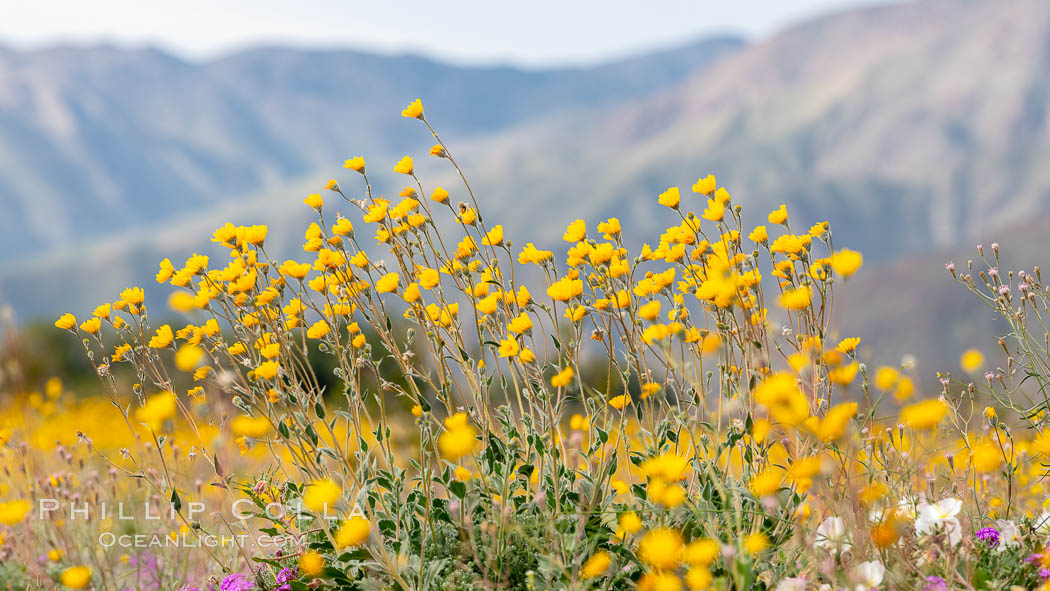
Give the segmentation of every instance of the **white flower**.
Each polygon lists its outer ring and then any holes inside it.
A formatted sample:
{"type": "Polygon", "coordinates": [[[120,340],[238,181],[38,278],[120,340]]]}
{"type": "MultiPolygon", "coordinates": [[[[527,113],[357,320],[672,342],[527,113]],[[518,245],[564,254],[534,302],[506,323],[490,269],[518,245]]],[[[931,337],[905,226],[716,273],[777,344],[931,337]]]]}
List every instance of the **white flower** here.
{"type": "Polygon", "coordinates": [[[918,520],[925,519],[931,521],[942,522],[956,517],[961,510],[962,506],[962,501],[954,498],[946,498],[933,504],[923,502],[918,505],[918,520]]]}
{"type": "Polygon", "coordinates": [[[827,517],[820,525],[817,529],[815,545],[818,548],[823,548],[828,549],[833,553],[848,551],[851,547],[851,542],[842,519],[838,517],[827,517]]]}
{"type": "Polygon", "coordinates": [[[867,591],[878,586],[882,583],[885,570],[884,565],[878,561],[867,561],[859,564],[853,569],[853,576],[856,582],[855,591],[867,591]]]}
{"type": "Polygon", "coordinates": [[[921,503],[918,507],[918,515],[915,521],[916,533],[920,535],[932,532],[938,529],[943,529],[948,535],[950,544],[954,546],[960,542],[962,537],[961,526],[956,516],[962,508],[962,501],[954,498],[947,498],[933,504],[921,503]]]}
{"type": "Polygon", "coordinates": [[[792,577],[783,579],[779,582],[774,591],[806,591],[806,586],[807,580],[803,577],[792,577]]]}
{"type": "Polygon", "coordinates": [[[999,530],[1000,536],[997,551],[1001,552],[1010,547],[1016,546],[1020,544],[1020,532],[1015,522],[1011,520],[997,520],[996,525],[999,530]]]}

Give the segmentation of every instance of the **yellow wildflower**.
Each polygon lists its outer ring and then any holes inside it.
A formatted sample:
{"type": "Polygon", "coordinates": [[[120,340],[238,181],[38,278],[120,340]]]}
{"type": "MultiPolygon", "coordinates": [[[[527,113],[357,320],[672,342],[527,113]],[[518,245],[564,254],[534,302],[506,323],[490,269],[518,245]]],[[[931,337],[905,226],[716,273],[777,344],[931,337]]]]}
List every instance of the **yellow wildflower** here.
{"type": "Polygon", "coordinates": [[[805,397],[799,389],[795,379],[791,374],[778,373],[764,379],[755,389],[753,393],[755,401],[766,407],[774,419],[779,422],[790,425],[796,425],[802,423],[810,414],[809,405],[805,397]]]}
{"type": "Polygon", "coordinates": [[[177,368],[181,371],[187,372],[195,369],[204,356],[205,350],[197,345],[185,344],[178,348],[174,357],[174,362],[177,368]]]}
{"type": "Polygon", "coordinates": [[[393,171],[399,173],[409,175],[413,174],[414,169],[413,164],[413,159],[409,156],[405,156],[394,166],[393,171]]]}
{"type": "Polygon", "coordinates": [[[177,409],[177,403],[175,394],[169,391],[163,391],[148,398],[143,406],[135,410],[135,420],[147,424],[153,431],[159,431],[165,422],[171,419],[175,416],[177,409]]]}
{"type": "Polygon", "coordinates": [[[783,479],[783,474],[779,469],[773,468],[768,468],[751,478],[749,484],[749,488],[756,497],[763,497],[773,495],[778,490],[783,479]]]}
{"type": "Polygon", "coordinates": [[[861,266],[863,262],[863,256],[858,252],[847,249],[842,249],[831,255],[831,265],[833,270],[844,277],[848,277],[854,274],[861,266]]]}
{"type": "Polygon", "coordinates": [[[673,570],[680,564],[682,557],[683,544],[681,536],[677,531],[662,527],[651,530],[640,540],[638,548],[638,556],[645,563],[651,567],[662,570],[673,570]]]}
{"type": "Polygon", "coordinates": [[[557,387],[564,387],[571,383],[574,373],[573,369],[570,367],[566,367],[556,375],[552,376],[551,381],[552,386],[557,387]]]}
{"type": "Polygon", "coordinates": [[[598,231],[602,233],[604,238],[608,240],[613,240],[621,234],[622,230],[620,222],[618,218],[613,217],[604,222],[598,223],[598,231]]]}
{"type": "Polygon", "coordinates": [[[8,526],[12,526],[22,521],[32,508],[31,502],[27,500],[13,500],[15,501],[0,502],[0,523],[8,526]]]}
{"type": "Polygon", "coordinates": [[[826,442],[830,442],[840,439],[844,433],[850,421],[857,413],[857,403],[853,402],[838,405],[828,410],[824,418],[819,421],[815,430],[817,437],[826,442]]]}
{"type": "Polygon", "coordinates": [[[339,529],[335,537],[335,545],[339,549],[358,546],[364,543],[367,539],[371,530],[370,522],[362,516],[353,516],[344,521],[339,529]]]}
{"type": "Polygon", "coordinates": [[[964,371],[972,373],[980,369],[984,363],[984,356],[978,349],[968,349],[960,356],[960,365],[964,371]]]}
{"type": "Polygon", "coordinates": [[[791,310],[800,310],[809,307],[811,303],[812,293],[810,286],[803,286],[796,288],[787,290],[780,296],[779,301],[780,305],[785,308],[791,310]]]}
{"type": "Polygon", "coordinates": [[[55,326],[60,329],[65,330],[71,330],[77,325],[77,321],[74,315],[66,313],[61,316],[55,321],[55,326]]]}
{"type": "Polygon", "coordinates": [[[659,204],[676,210],[679,206],[680,200],[680,192],[678,187],[671,187],[659,195],[658,200],[659,204]]]}
{"type": "Polygon", "coordinates": [[[527,314],[523,313],[512,319],[508,324],[508,330],[513,333],[518,334],[522,334],[533,327],[533,323],[527,314]]]}
{"type": "Polygon", "coordinates": [[[330,507],[334,507],[335,503],[342,497],[342,489],[337,483],[330,479],[321,479],[315,480],[308,485],[303,493],[302,498],[303,505],[312,512],[317,513],[326,513],[330,507]]]}
{"type": "Polygon", "coordinates": [[[712,174],[710,174],[705,177],[701,177],[692,187],[693,192],[706,195],[710,195],[715,191],[717,184],[716,177],[712,174]]]}
{"type": "Polygon", "coordinates": [[[377,281],[375,286],[377,293],[386,293],[395,292],[397,289],[399,284],[400,278],[399,274],[395,272],[391,272],[386,274],[377,281]]]}
{"type": "Polygon", "coordinates": [[[497,246],[502,244],[504,236],[503,233],[503,227],[500,225],[496,225],[488,231],[486,235],[482,240],[482,244],[485,245],[497,246]]]}
{"type": "Polygon", "coordinates": [[[235,435],[249,437],[255,439],[260,439],[270,432],[271,428],[271,424],[268,418],[264,416],[254,417],[247,415],[240,415],[231,420],[231,429],[235,435]]]}
{"type": "Polygon", "coordinates": [[[607,572],[611,563],[611,559],[609,553],[600,549],[585,562],[580,572],[582,577],[586,579],[595,578],[607,572]]]}
{"type": "Polygon", "coordinates": [[[164,348],[170,345],[174,339],[173,331],[169,325],[161,325],[155,332],[148,343],[149,347],[155,349],[164,348]]]}
{"type": "Polygon", "coordinates": [[[647,303],[638,308],[638,317],[646,320],[653,321],[659,316],[661,305],[659,301],[654,300],[647,303]]]}
{"type": "Polygon", "coordinates": [[[852,337],[843,339],[839,342],[835,349],[837,351],[844,354],[848,354],[854,352],[861,339],[857,337],[852,337]]]}
{"type": "Polygon", "coordinates": [[[948,407],[941,399],[929,399],[921,402],[906,406],[901,409],[900,418],[904,424],[915,429],[925,430],[934,428],[948,412],[948,407]]]}
{"type": "Polygon", "coordinates": [[[770,542],[767,536],[760,532],[747,535],[743,541],[744,550],[749,554],[756,555],[768,548],[770,542]]]}
{"type": "Polygon", "coordinates": [[[520,351],[520,347],[516,339],[512,337],[509,337],[500,341],[498,352],[500,358],[511,358],[517,356],[520,351]]]}
{"type": "Polygon", "coordinates": [[[438,445],[443,457],[454,460],[473,452],[477,443],[477,430],[469,424],[466,413],[459,412],[445,419],[446,430],[439,436],[438,445]]]}
{"type": "Polygon", "coordinates": [[[265,361],[261,363],[255,368],[254,373],[255,377],[260,379],[271,380],[277,376],[279,367],[279,362],[271,360],[269,361],[265,361]]]}
{"type": "Polygon", "coordinates": [[[345,160],[343,167],[348,169],[353,170],[360,173],[364,173],[365,169],[365,162],[363,158],[359,156],[345,160]]]}
{"type": "Polygon", "coordinates": [[[755,227],[753,231],[747,237],[754,242],[760,244],[765,244],[768,240],[768,235],[766,227],[767,226],[761,225],[755,227]]]}
{"type": "Polygon", "coordinates": [[[313,339],[320,339],[327,335],[331,329],[328,323],[324,320],[320,320],[311,325],[307,330],[307,337],[313,339]]]}
{"type": "Polygon", "coordinates": [[[82,589],[86,587],[90,584],[92,577],[92,571],[90,567],[86,566],[74,566],[66,569],[62,572],[59,578],[62,585],[71,589],[82,589]]]}
{"type": "Polygon", "coordinates": [[[90,334],[94,334],[98,332],[101,328],[101,319],[97,317],[92,317],[80,324],[80,329],[85,332],[90,334]]]}
{"type": "Polygon", "coordinates": [[[567,228],[565,233],[563,235],[563,239],[567,242],[580,242],[586,235],[586,225],[583,219],[577,219],[570,223],[567,228]]]}
{"type": "Polygon", "coordinates": [[[553,299],[559,301],[567,301],[582,294],[583,290],[583,282],[578,279],[572,279],[568,276],[560,279],[549,286],[546,293],[553,299]]]}
{"type": "Polygon", "coordinates": [[[416,99],[407,105],[405,109],[402,110],[401,114],[403,117],[414,118],[423,118],[423,107],[420,99],[416,99]]]}
{"type": "Polygon", "coordinates": [[[782,204],[780,206],[768,215],[767,219],[770,224],[783,224],[787,221],[788,217],[786,209],[786,205],[782,204]]]}
{"type": "Polygon", "coordinates": [[[720,552],[719,544],[716,540],[704,538],[693,541],[686,546],[683,553],[683,558],[686,563],[696,566],[696,565],[705,566],[710,565],[719,556],[720,552]]]}
{"type": "Polygon", "coordinates": [[[299,571],[303,575],[310,578],[319,576],[323,571],[325,560],[318,552],[308,551],[301,555],[298,562],[299,571]]]}

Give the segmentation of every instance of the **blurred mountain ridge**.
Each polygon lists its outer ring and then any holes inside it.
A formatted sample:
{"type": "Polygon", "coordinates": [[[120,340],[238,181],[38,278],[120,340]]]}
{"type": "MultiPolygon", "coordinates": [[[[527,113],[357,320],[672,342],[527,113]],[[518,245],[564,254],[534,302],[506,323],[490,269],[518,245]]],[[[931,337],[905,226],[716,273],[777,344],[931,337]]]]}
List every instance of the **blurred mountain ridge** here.
{"type": "Polygon", "coordinates": [[[387,157],[403,151],[429,147],[396,117],[400,105],[418,96],[443,114],[443,132],[459,138],[488,134],[541,117],[582,108],[592,109],[627,100],[676,82],[705,63],[742,46],[740,39],[728,36],[701,40],[686,46],[589,68],[533,71],[504,67],[469,68],[449,66],[417,56],[378,56],[356,51],[318,51],[271,48],[251,49],[205,63],[188,62],[154,49],[128,50],[105,47],[58,47],[30,52],[0,51],[0,206],[7,213],[0,218],[0,264],[13,258],[105,237],[121,231],[176,218],[287,183],[332,166],[355,152],[387,157]]]}

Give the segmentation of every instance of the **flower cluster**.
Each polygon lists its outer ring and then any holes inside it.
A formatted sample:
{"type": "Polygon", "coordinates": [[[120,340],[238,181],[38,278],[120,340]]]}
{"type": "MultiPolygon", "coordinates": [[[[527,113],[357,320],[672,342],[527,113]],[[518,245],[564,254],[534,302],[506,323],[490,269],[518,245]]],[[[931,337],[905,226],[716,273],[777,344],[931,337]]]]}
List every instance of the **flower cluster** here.
{"type": "MultiPolygon", "coordinates": [[[[246,532],[293,534],[281,549],[245,548],[238,559],[215,555],[217,588],[610,589],[863,589],[1037,586],[1047,565],[1043,478],[1050,433],[1044,430],[1045,396],[1013,380],[1045,374],[1046,348],[1029,328],[1046,293],[1037,273],[1017,273],[1017,288],[983,272],[987,293],[967,273],[959,279],[1012,321],[1020,344],[1000,343],[1008,355],[1025,351],[1024,375],[1015,361],[986,375],[987,390],[944,374],[936,396],[921,396],[914,364],[872,366],[857,336],[838,334],[836,288],[862,268],[862,254],[835,246],[826,220],[799,226],[783,204],[746,227],[743,206],[707,172],[688,188],[654,191],[653,202],[672,221],[657,237],[629,249],[620,219],[566,221],[562,244],[515,243],[503,224],[493,223],[417,99],[402,111],[436,141],[428,156],[446,161],[464,182],[458,190],[424,187],[410,155],[391,166],[403,183],[385,196],[374,193],[363,156],[345,160],[348,179],[332,180],[303,201],[317,217],[305,230],[300,257],[272,258],[266,227],[224,225],[211,238],[229,257],[194,254],[180,266],[163,260],[155,281],[172,286],[169,307],[189,317],[187,324],[152,324],[142,289],[130,287],[82,321],[67,313],[54,324],[79,337],[121,419],[154,447],[128,452],[128,473],[156,487],[185,516],[177,471],[149,469],[178,422],[193,432],[194,459],[223,494],[249,500],[258,510],[239,524],[246,532]],[[229,455],[253,459],[255,470],[231,473],[229,455]]],[[[961,355],[963,376],[977,373],[987,360],[977,349],[961,355]]],[[[110,588],[102,569],[73,572],[87,585],[110,588]]],[[[0,512],[16,524],[20,506],[4,506],[0,512]]]]}

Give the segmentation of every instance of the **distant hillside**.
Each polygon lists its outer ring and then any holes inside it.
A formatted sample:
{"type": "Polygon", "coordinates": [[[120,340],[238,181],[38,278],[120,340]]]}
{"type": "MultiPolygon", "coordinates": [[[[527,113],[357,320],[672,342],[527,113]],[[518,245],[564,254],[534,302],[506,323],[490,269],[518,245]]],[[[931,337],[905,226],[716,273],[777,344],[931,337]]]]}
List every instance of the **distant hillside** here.
{"type": "MultiPolygon", "coordinates": [[[[880,363],[899,363],[903,354],[914,355],[923,374],[931,383],[936,371],[949,371],[959,375],[958,361],[962,352],[970,348],[982,349],[988,356],[990,367],[1005,366],[1006,360],[995,339],[1007,333],[1008,327],[1002,319],[963,286],[958,284],[945,269],[945,263],[953,262],[959,274],[965,273],[968,261],[974,261],[973,274],[989,269],[980,260],[975,246],[983,244],[986,256],[992,261],[991,244],[998,242],[1001,246],[999,271],[1005,277],[1022,269],[1030,274],[1035,266],[1050,267],[1050,250],[1046,246],[1045,236],[1050,225],[1050,215],[1043,215],[988,232],[982,232],[977,240],[870,268],[866,267],[848,281],[836,297],[843,335],[862,336],[862,350],[880,363]]],[[[1044,283],[1048,276],[1042,271],[1044,283]]]]}
{"type": "Polygon", "coordinates": [[[775,205],[786,202],[799,223],[830,218],[843,244],[863,249],[870,261],[889,260],[901,254],[947,247],[1050,209],[1050,29],[1050,3],[1039,0],[926,0],[849,11],[802,23],[700,71],[680,85],[607,112],[513,133],[479,145],[469,164],[481,192],[500,195],[510,218],[556,207],[592,219],[619,213],[650,233],[656,224],[654,196],[673,183],[685,186],[712,171],[759,220],[775,205]]]}
{"type": "Polygon", "coordinates": [[[742,47],[740,39],[720,36],[682,47],[591,68],[527,71],[508,67],[476,68],[455,67],[414,56],[386,57],[351,51],[252,50],[207,63],[189,63],[155,50],[130,51],[104,47],[63,47],[27,53],[0,49],[0,209],[0,264],[18,257],[51,253],[64,246],[83,246],[87,241],[205,211],[213,206],[284,185],[361,153],[380,160],[407,149],[426,150],[428,138],[395,117],[403,102],[425,96],[428,106],[442,113],[443,132],[454,138],[477,137],[554,114],[608,107],[673,85],[713,60],[742,47]]]}

